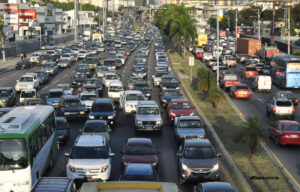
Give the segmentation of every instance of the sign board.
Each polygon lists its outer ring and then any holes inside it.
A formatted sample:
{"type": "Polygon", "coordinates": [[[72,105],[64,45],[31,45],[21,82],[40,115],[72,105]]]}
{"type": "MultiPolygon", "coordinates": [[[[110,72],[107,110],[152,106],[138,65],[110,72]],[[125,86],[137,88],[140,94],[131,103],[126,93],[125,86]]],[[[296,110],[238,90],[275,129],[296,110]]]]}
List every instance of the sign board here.
{"type": "Polygon", "coordinates": [[[4,13],[4,20],[7,25],[13,25],[11,24],[18,25],[18,14],[14,14],[4,13]]]}
{"type": "Polygon", "coordinates": [[[55,18],[56,16],[55,12],[56,8],[52,6],[47,6],[47,8],[45,10],[45,23],[52,24],[54,24],[56,20],[55,18]]]}
{"type": "Polygon", "coordinates": [[[34,9],[19,9],[19,18],[22,19],[36,19],[36,10],[34,9]]]}
{"type": "Polygon", "coordinates": [[[4,27],[6,28],[3,28],[3,30],[5,37],[9,39],[14,37],[13,31],[12,28],[8,27],[4,27]]]}
{"type": "Polygon", "coordinates": [[[3,6],[3,9],[5,13],[18,13],[19,6],[17,5],[19,4],[9,4],[5,3],[3,6]]]}
{"type": "Polygon", "coordinates": [[[19,28],[21,26],[28,26],[28,23],[18,23],[19,28]]]}
{"type": "Polygon", "coordinates": [[[93,40],[96,39],[101,39],[101,34],[93,34],[93,40]]]}
{"type": "Polygon", "coordinates": [[[191,57],[190,55],[189,60],[189,66],[192,66],[190,67],[194,66],[194,57],[191,57]]]}
{"type": "Polygon", "coordinates": [[[56,30],[55,24],[45,24],[44,27],[45,30],[50,31],[55,31],[55,28],[56,30]]]}

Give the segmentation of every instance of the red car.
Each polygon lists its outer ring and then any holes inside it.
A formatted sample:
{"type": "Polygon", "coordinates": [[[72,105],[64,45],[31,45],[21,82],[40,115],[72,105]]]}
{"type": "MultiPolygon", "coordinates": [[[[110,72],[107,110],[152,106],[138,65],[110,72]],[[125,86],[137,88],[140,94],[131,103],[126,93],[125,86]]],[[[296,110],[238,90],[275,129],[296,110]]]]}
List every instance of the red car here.
{"type": "Polygon", "coordinates": [[[150,138],[128,138],[127,142],[120,153],[122,154],[122,167],[124,168],[126,164],[131,163],[147,163],[152,164],[157,170],[158,166],[158,154],[160,154],[160,152],[156,150],[156,149],[150,138]]]}
{"type": "Polygon", "coordinates": [[[230,93],[229,93],[231,97],[236,98],[245,98],[250,99],[251,95],[251,91],[250,90],[246,84],[235,84],[237,85],[233,85],[230,90],[230,93]]]}
{"type": "Polygon", "coordinates": [[[254,77],[258,76],[258,72],[256,67],[254,66],[248,65],[243,72],[242,75],[243,78],[256,78],[254,77]]]}
{"type": "Polygon", "coordinates": [[[270,127],[269,128],[269,135],[274,141],[275,139],[276,144],[280,145],[287,144],[296,145],[300,145],[300,123],[296,122],[298,121],[293,121],[281,120],[275,123],[272,123],[270,127]]]}
{"type": "Polygon", "coordinates": [[[170,124],[172,124],[176,116],[185,116],[194,115],[194,112],[195,106],[192,106],[190,102],[186,99],[172,99],[170,103],[169,103],[167,107],[169,119],[170,124]]]}

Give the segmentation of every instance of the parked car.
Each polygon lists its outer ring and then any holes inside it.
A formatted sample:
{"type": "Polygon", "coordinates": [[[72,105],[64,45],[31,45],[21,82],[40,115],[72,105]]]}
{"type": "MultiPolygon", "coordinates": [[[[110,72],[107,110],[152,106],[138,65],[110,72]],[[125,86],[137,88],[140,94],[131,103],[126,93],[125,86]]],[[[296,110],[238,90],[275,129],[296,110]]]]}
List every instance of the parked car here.
{"type": "Polygon", "coordinates": [[[84,135],[101,135],[105,138],[108,143],[110,142],[110,133],[112,130],[105,120],[87,120],[85,123],[84,127],[82,129],[81,133],[84,135]]]}
{"type": "Polygon", "coordinates": [[[158,182],[158,175],[156,171],[151,165],[152,164],[142,163],[129,163],[125,166],[124,170],[121,175],[119,180],[122,181],[141,181],[146,182],[144,181],[154,182],[158,182]]]}
{"type": "Polygon", "coordinates": [[[219,180],[219,167],[218,158],[221,154],[217,154],[211,142],[207,139],[195,139],[191,140],[187,139],[183,143],[179,148],[177,155],[178,156],[179,170],[180,183],[182,184],[189,180],[199,181],[206,180],[219,180]]]}
{"type": "Polygon", "coordinates": [[[12,107],[16,102],[16,94],[15,90],[11,87],[0,87],[0,107],[12,107]]]}
{"type": "Polygon", "coordinates": [[[75,179],[100,180],[105,181],[110,178],[112,166],[111,159],[114,156],[109,145],[103,136],[99,135],[80,135],[76,140],[72,148],[71,153],[65,153],[65,156],[69,158],[66,167],[66,174],[68,178],[75,179]],[[94,170],[91,175],[90,170],[94,170]]]}
{"type": "Polygon", "coordinates": [[[300,145],[300,123],[296,121],[295,121],[279,120],[281,121],[274,122],[270,125],[269,130],[269,137],[274,140],[277,145],[283,145],[287,144],[292,145],[300,145]]]}
{"type": "Polygon", "coordinates": [[[151,165],[155,168],[157,169],[158,167],[158,156],[160,152],[156,150],[156,148],[152,142],[152,140],[148,138],[128,138],[126,143],[123,148],[120,152],[122,156],[122,167],[124,168],[127,164],[132,163],[147,163],[151,165]]]}
{"type": "Polygon", "coordinates": [[[55,117],[56,131],[56,132],[58,139],[59,144],[66,144],[68,141],[70,137],[70,128],[67,121],[65,117],[61,116],[63,117],[55,117]]]}

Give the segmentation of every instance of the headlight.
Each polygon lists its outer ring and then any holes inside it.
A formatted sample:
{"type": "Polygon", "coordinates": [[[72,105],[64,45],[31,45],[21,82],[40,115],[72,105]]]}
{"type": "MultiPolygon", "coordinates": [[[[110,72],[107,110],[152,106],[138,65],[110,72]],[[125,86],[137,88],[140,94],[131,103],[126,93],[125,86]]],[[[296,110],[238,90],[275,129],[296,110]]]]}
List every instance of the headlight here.
{"type": "Polygon", "coordinates": [[[168,101],[166,99],[162,99],[162,102],[166,103],[168,101]]]}
{"type": "Polygon", "coordinates": [[[147,93],[146,96],[150,96],[150,93],[147,93]]]}
{"type": "Polygon", "coordinates": [[[174,117],[176,117],[176,114],[172,112],[169,114],[174,117]]]}
{"type": "Polygon", "coordinates": [[[95,117],[91,115],[89,115],[89,119],[94,119],[95,117]]]}
{"type": "Polygon", "coordinates": [[[30,181],[25,181],[23,182],[13,183],[13,186],[18,186],[19,187],[23,185],[29,185],[30,183],[30,181]]]}
{"type": "Polygon", "coordinates": [[[6,102],[7,100],[6,99],[2,99],[1,102],[6,102]]]}
{"type": "Polygon", "coordinates": [[[181,166],[182,164],[182,169],[186,171],[189,171],[190,170],[189,167],[182,163],[181,166]]]}
{"type": "Polygon", "coordinates": [[[68,163],[68,168],[69,168],[71,172],[75,172],[75,167],[69,164],[68,163]]]}
{"type": "Polygon", "coordinates": [[[138,126],[139,125],[142,125],[142,121],[137,121],[138,126]]]}
{"type": "Polygon", "coordinates": [[[109,165],[106,165],[101,167],[101,171],[102,173],[106,171],[108,169],[109,165]]]}
{"type": "Polygon", "coordinates": [[[152,163],[152,166],[156,166],[158,163],[159,162],[156,162],[152,163]]]}
{"type": "Polygon", "coordinates": [[[215,164],[211,170],[212,171],[217,171],[219,168],[218,162],[217,164],[215,164]]]}
{"type": "Polygon", "coordinates": [[[113,119],[113,116],[108,116],[108,119],[113,119]]]}
{"type": "Polygon", "coordinates": [[[157,119],[156,124],[160,124],[158,125],[162,124],[162,120],[158,120],[157,119]]]}
{"type": "Polygon", "coordinates": [[[85,114],[85,111],[80,111],[80,114],[85,114]]]}
{"type": "Polygon", "coordinates": [[[65,112],[64,115],[69,115],[70,113],[69,112],[65,112]]]}

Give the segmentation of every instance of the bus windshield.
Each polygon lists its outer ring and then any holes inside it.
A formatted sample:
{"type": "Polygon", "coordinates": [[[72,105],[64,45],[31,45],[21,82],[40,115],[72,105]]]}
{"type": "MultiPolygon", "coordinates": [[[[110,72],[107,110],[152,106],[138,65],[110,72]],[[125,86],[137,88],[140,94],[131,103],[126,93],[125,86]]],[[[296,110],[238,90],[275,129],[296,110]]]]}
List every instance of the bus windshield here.
{"type": "Polygon", "coordinates": [[[27,167],[28,165],[28,155],[26,145],[26,143],[24,139],[0,139],[0,170],[6,170],[23,169],[27,167]]]}

